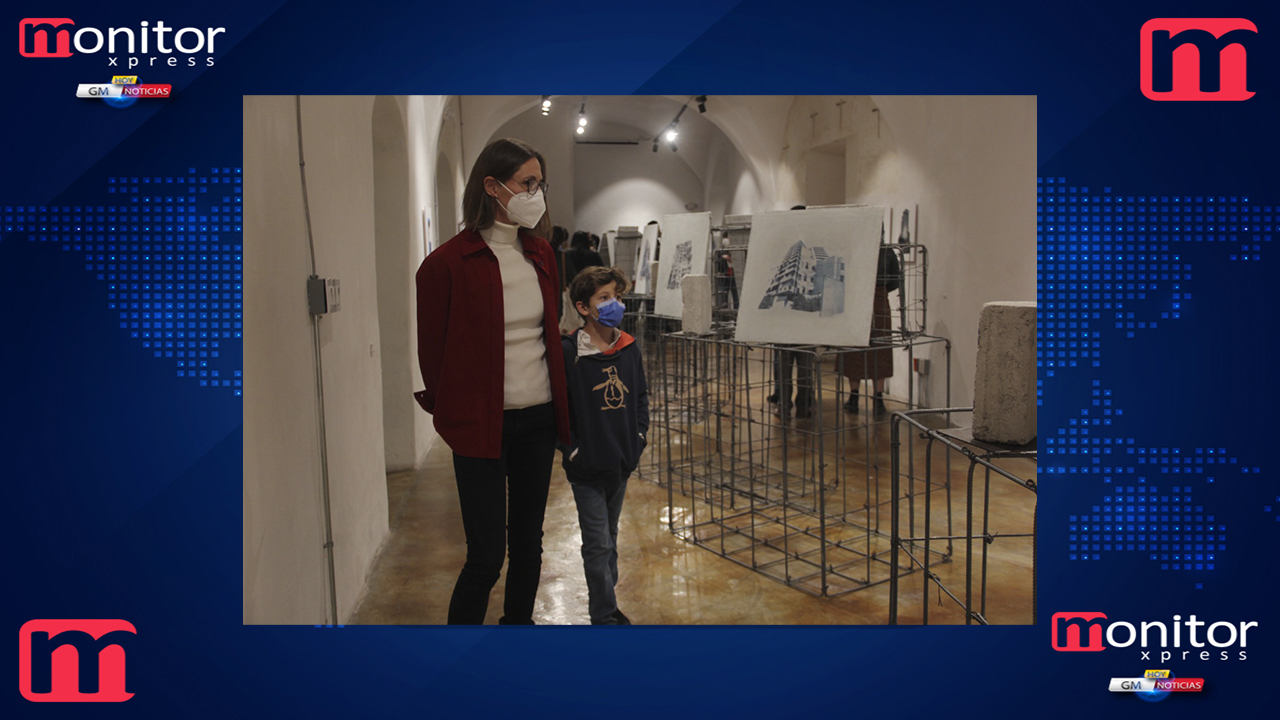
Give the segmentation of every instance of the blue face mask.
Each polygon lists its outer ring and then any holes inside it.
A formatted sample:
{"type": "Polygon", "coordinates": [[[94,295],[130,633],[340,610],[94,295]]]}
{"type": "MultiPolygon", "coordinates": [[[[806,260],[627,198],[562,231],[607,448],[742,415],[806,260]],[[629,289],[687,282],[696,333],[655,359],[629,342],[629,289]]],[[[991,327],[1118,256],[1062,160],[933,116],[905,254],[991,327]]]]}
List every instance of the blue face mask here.
{"type": "Polygon", "coordinates": [[[596,306],[599,317],[597,322],[607,327],[618,327],[624,315],[625,310],[625,306],[615,298],[596,306]]]}

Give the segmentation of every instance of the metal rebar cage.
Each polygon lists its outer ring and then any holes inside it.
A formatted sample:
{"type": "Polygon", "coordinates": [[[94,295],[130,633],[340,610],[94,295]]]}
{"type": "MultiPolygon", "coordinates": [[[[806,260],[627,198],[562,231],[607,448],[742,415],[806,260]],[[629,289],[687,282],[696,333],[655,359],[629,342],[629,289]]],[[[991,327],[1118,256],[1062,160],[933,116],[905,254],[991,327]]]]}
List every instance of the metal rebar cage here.
{"type": "MultiPolygon", "coordinates": [[[[875,366],[864,358],[880,348],[837,348],[740,343],[723,336],[659,335],[654,366],[650,364],[651,454],[659,469],[657,480],[668,489],[668,527],[675,535],[811,595],[836,596],[889,582],[891,576],[889,412],[919,409],[908,400],[852,395],[847,373],[875,366]]],[[[918,334],[887,346],[906,349],[910,356],[919,345],[942,344],[949,365],[949,340],[918,334]]],[[[951,491],[947,482],[913,484],[915,495],[951,491]]]]}
{"type": "MultiPolygon", "coordinates": [[[[1036,597],[1035,564],[1036,448],[1034,444],[1021,447],[1000,446],[974,439],[968,428],[935,428],[924,425],[920,410],[895,413],[891,423],[891,526],[892,564],[899,569],[890,582],[889,624],[900,624],[903,604],[902,577],[919,571],[924,579],[920,592],[911,599],[919,601],[919,614],[908,619],[927,626],[930,622],[929,590],[936,590],[940,607],[962,610],[965,624],[991,624],[989,611],[1030,607],[1029,622],[1034,623],[1036,597]],[[967,465],[964,483],[964,531],[958,534],[952,521],[950,502],[946,505],[945,526],[939,519],[931,494],[914,492],[915,483],[935,484],[935,465],[929,461],[941,447],[949,458],[943,470],[949,486],[953,457],[967,465]],[[944,556],[950,558],[957,542],[963,543],[963,598],[958,587],[960,573],[953,573],[949,582],[935,571],[938,545],[945,547],[944,556]],[[1002,583],[1000,598],[989,598],[988,573],[1001,564],[1005,571],[1029,577],[1027,583],[1002,583]],[[923,477],[917,477],[915,463],[901,460],[917,456],[912,447],[917,441],[924,446],[923,477]],[[1028,544],[1031,558],[1029,573],[1024,563],[1028,544]]],[[[972,408],[950,408],[928,412],[950,415],[972,413],[972,408]]]]}

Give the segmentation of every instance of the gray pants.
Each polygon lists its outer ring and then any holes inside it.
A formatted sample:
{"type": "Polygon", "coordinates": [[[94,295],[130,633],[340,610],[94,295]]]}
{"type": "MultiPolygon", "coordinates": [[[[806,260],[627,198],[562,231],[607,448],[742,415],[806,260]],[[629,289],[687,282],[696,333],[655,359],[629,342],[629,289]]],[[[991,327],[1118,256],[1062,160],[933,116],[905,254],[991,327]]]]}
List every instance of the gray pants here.
{"type": "Polygon", "coordinates": [[[614,588],[618,580],[617,549],[618,525],[629,475],[618,475],[586,481],[569,476],[575,499],[582,539],[582,554],[589,595],[588,609],[592,624],[618,624],[614,614],[618,609],[614,588]]]}

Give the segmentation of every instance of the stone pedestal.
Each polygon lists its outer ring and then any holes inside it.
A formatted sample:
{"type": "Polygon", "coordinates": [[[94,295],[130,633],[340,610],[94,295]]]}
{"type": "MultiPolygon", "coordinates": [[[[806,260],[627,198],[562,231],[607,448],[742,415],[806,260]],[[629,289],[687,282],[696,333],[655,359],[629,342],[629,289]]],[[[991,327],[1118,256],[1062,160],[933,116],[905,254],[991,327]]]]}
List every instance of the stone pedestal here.
{"type": "Polygon", "coordinates": [[[683,305],[682,322],[682,328],[685,333],[696,334],[705,334],[710,332],[712,323],[712,311],[713,307],[711,277],[705,274],[692,274],[684,276],[681,283],[683,305]]]}
{"type": "Polygon", "coordinates": [[[1016,445],[1030,444],[1037,436],[1036,375],[1036,302],[992,302],[984,305],[980,318],[974,392],[973,437],[989,442],[1016,445]]]}

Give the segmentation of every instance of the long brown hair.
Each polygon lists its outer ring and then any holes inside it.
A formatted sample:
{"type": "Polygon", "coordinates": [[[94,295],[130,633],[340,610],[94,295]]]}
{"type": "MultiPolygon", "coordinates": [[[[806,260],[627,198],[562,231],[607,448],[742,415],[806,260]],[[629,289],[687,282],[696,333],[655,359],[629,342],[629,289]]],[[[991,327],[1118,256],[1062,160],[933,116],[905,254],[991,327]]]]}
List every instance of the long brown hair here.
{"type": "MultiPolygon", "coordinates": [[[[474,165],[464,190],[463,207],[466,228],[477,231],[487,229],[494,224],[497,199],[485,192],[484,181],[486,177],[493,177],[503,183],[509,181],[522,166],[531,159],[537,159],[545,182],[546,178],[546,167],[544,157],[525,142],[510,138],[494,140],[481,152],[474,165]]],[[[545,239],[549,237],[552,226],[548,210],[532,230],[532,234],[545,239]]]]}

